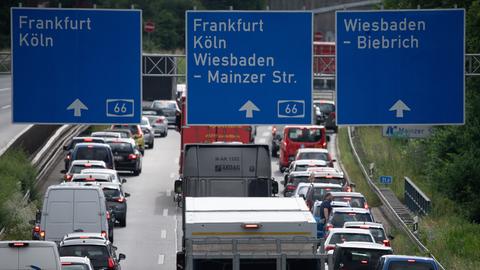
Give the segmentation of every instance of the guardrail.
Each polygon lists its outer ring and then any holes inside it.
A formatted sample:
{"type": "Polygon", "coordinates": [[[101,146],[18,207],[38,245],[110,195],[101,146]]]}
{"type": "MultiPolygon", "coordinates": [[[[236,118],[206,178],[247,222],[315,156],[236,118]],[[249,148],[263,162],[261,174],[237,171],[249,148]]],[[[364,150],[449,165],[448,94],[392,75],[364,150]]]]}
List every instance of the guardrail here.
{"type": "Polygon", "coordinates": [[[370,177],[362,162],[354,145],[351,132],[351,128],[348,126],[348,132],[349,142],[356,161],[360,168],[367,182],[370,187],[376,194],[382,202],[390,214],[389,216],[394,220],[407,235],[414,244],[423,252],[427,254],[435,260],[440,268],[444,270],[445,269],[429,250],[418,238],[410,229],[409,227],[401,218],[395,211],[392,206],[379,189],[374,182],[370,177]]]}
{"type": "Polygon", "coordinates": [[[431,201],[408,177],[404,177],[404,197],[406,206],[413,212],[423,215],[427,215],[431,210],[431,201]]]}

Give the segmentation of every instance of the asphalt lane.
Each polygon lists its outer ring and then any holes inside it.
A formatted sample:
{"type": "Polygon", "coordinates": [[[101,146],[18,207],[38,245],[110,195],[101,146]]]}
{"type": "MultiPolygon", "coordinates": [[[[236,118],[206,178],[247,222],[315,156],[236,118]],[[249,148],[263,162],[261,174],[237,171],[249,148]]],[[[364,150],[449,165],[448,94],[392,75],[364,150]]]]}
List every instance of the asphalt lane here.
{"type": "Polygon", "coordinates": [[[11,86],[11,75],[0,75],[0,149],[7,145],[13,138],[29,125],[12,124],[12,116],[11,99],[12,95],[11,86]]]}

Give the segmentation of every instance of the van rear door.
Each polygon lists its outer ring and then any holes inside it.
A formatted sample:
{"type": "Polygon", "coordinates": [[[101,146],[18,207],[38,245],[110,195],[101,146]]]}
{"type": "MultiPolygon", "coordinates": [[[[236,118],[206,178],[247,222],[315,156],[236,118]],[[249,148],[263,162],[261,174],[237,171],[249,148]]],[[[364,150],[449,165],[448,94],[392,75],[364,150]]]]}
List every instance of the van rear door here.
{"type": "Polygon", "coordinates": [[[100,207],[100,197],[97,190],[75,190],[74,219],[73,217],[74,225],[74,230],[82,230],[85,232],[90,232],[101,233],[101,224],[102,214],[100,207]]]}
{"type": "Polygon", "coordinates": [[[46,221],[44,224],[45,240],[60,241],[66,233],[70,233],[74,230],[72,221],[73,219],[73,190],[63,189],[58,189],[56,190],[51,190],[48,195],[47,212],[43,212],[42,214],[46,221]]]}
{"type": "Polygon", "coordinates": [[[34,247],[18,248],[19,256],[19,269],[38,269],[55,270],[61,268],[57,260],[54,260],[54,258],[58,258],[58,254],[55,253],[54,247],[38,246],[39,247],[34,247]]]}

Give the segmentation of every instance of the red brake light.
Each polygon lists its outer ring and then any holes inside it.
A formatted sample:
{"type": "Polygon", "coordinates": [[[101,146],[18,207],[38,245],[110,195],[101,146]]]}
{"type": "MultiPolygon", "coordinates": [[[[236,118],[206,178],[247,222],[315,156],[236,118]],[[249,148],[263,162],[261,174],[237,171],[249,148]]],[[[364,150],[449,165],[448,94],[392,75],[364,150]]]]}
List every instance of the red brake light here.
{"type": "Polygon", "coordinates": [[[109,257],[108,260],[108,267],[109,269],[113,269],[115,265],[115,263],[113,259],[114,258],[109,257]]]}
{"type": "Polygon", "coordinates": [[[352,192],[352,189],[349,185],[346,189],[346,192],[352,192]]]}
{"type": "Polygon", "coordinates": [[[12,247],[24,247],[28,246],[28,243],[20,242],[12,242],[14,243],[9,243],[9,246],[12,247]]]}
{"type": "Polygon", "coordinates": [[[286,188],[287,190],[292,191],[296,189],[297,188],[293,185],[287,185],[286,188]]]}
{"type": "MultiPolygon", "coordinates": [[[[388,240],[383,240],[383,244],[388,247],[392,246],[390,245],[390,241],[388,240]]],[[[415,262],[414,260],[413,262],[415,262]]]]}
{"type": "Polygon", "coordinates": [[[326,230],[329,231],[333,228],[333,225],[332,224],[329,224],[326,226],[326,230]]]}
{"type": "MultiPolygon", "coordinates": [[[[106,231],[102,231],[101,233],[102,237],[106,238],[107,234],[106,231]]],[[[108,212],[107,211],[107,213],[108,213],[108,212]]]]}
{"type": "Polygon", "coordinates": [[[88,145],[87,148],[93,148],[93,145],[88,145]]]}
{"type": "Polygon", "coordinates": [[[67,160],[70,160],[71,158],[70,154],[69,156],[68,154],[66,157],[67,160]]]}
{"type": "Polygon", "coordinates": [[[368,264],[368,261],[366,260],[361,260],[361,264],[368,264]]]}
{"type": "Polygon", "coordinates": [[[332,189],[330,188],[325,188],[326,191],[330,191],[332,189]]]}
{"type": "Polygon", "coordinates": [[[106,214],[107,219],[109,220],[110,218],[110,212],[107,211],[106,214]]]}
{"type": "Polygon", "coordinates": [[[64,178],[66,181],[70,181],[72,179],[72,175],[68,174],[66,174],[64,178]]]}
{"type": "Polygon", "coordinates": [[[92,164],[88,163],[84,164],[84,167],[92,167],[92,164]]]}
{"type": "Polygon", "coordinates": [[[325,247],[325,251],[334,250],[335,248],[335,246],[328,245],[325,247]]]}
{"type": "Polygon", "coordinates": [[[348,213],[349,216],[355,216],[357,214],[355,213],[348,213]]]}
{"type": "Polygon", "coordinates": [[[63,262],[60,264],[65,265],[72,265],[72,263],[70,262],[63,262]]]}
{"type": "Polygon", "coordinates": [[[408,259],[407,261],[410,263],[414,263],[417,262],[413,259],[408,259]]]}
{"type": "Polygon", "coordinates": [[[133,160],[137,159],[137,155],[133,154],[129,154],[128,158],[131,160],[133,160]]]}
{"type": "Polygon", "coordinates": [[[360,225],[360,228],[363,229],[369,229],[369,226],[367,225],[360,225]]]}
{"type": "Polygon", "coordinates": [[[261,226],[261,224],[242,224],[242,227],[245,229],[259,229],[261,226]]]}
{"type": "Polygon", "coordinates": [[[92,177],[88,177],[84,179],[87,181],[94,181],[97,179],[92,177]]]}
{"type": "Polygon", "coordinates": [[[123,203],[125,200],[125,198],[123,197],[121,197],[117,199],[117,202],[123,203]]]}
{"type": "Polygon", "coordinates": [[[82,141],[87,142],[91,142],[94,140],[91,138],[84,138],[84,140],[82,141]]]}
{"type": "Polygon", "coordinates": [[[165,121],[161,118],[158,118],[156,121],[156,123],[162,123],[165,121]]]}
{"type": "Polygon", "coordinates": [[[335,112],[331,112],[330,115],[333,117],[331,118],[335,118],[336,117],[336,113],[335,112]]]}
{"type": "Polygon", "coordinates": [[[364,208],[367,209],[369,209],[369,207],[367,203],[365,201],[364,206],[364,208]]]}
{"type": "Polygon", "coordinates": [[[34,231],[36,232],[40,232],[40,227],[38,225],[34,227],[34,231]]]}
{"type": "Polygon", "coordinates": [[[78,238],[83,239],[89,239],[89,237],[87,236],[81,236],[78,238]]]}

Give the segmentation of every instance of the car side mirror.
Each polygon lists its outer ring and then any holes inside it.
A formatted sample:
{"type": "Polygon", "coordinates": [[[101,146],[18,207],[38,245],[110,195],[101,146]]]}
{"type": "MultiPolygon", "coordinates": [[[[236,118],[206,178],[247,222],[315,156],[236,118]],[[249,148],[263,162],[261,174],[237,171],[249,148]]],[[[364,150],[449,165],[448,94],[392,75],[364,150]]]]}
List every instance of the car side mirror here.
{"type": "Polygon", "coordinates": [[[326,136],[327,143],[328,142],[330,142],[330,136],[326,136]]]}
{"type": "Polygon", "coordinates": [[[178,194],[182,193],[182,180],[176,180],[174,183],[174,190],[176,194],[178,194]]]}
{"type": "Polygon", "coordinates": [[[63,150],[67,151],[68,150],[68,146],[66,145],[64,145],[63,148],[63,150]]]}
{"type": "Polygon", "coordinates": [[[124,260],[126,259],[126,255],[122,253],[120,253],[118,259],[119,261],[124,260]]]}
{"type": "Polygon", "coordinates": [[[272,183],[272,194],[276,195],[277,194],[278,194],[279,189],[278,185],[278,181],[277,183],[274,179],[271,179],[272,183]]]}
{"type": "Polygon", "coordinates": [[[336,159],[332,159],[331,162],[334,163],[332,162],[337,162],[337,160],[336,159]]]}
{"type": "Polygon", "coordinates": [[[390,234],[387,236],[389,240],[393,240],[396,238],[392,235],[390,234]]]}
{"type": "Polygon", "coordinates": [[[129,197],[132,195],[129,193],[125,192],[124,195],[125,197],[129,197]]]}
{"type": "Polygon", "coordinates": [[[127,183],[127,179],[123,178],[121,181],[122,184],[127,183]]]}
{"type": "Polygon", "coordinates": [[[59,172],[62,174],[66,174],[68,172],[64,169],[59,172]]]}

